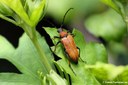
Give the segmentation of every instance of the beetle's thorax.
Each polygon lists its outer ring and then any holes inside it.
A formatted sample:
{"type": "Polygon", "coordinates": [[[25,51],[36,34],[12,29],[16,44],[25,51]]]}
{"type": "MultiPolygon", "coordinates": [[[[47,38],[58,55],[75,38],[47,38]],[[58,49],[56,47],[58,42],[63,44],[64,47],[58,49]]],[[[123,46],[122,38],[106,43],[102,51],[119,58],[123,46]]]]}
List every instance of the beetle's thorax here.
{"type": "Polygon", "coordinates": [[[68,33],[64,31],[63,31],[59,33],[61,38],[66,37],[67,37],[68,33]]]}

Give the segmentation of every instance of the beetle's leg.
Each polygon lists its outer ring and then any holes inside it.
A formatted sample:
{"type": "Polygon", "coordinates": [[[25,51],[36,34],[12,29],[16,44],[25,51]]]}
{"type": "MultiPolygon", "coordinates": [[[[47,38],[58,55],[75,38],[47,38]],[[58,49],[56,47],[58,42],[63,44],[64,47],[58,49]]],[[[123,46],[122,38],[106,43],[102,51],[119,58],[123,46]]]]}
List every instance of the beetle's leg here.
{"type": "Polygon", "coordinates": [[[58,41],[55,45],[54,53],[56,50],[57,45],[62,41],[58,41]]]}
{"type": "Polygon", "coordinates": [[[57,36],[55,36],[51,39],[55,40],[57,38],[61,38],[57,36]]]}
{"type": "Polygon", "coordinates": [[[77,48],[79,51],[79,58],[80,56],[80,48],[78,46],[77,48]]]}
{"type": "MultiPolygon", "coordinates": [[[[60,42],[59,40],[55,45],[54,53],[56,51],[56,47],[60,42]]],[[[53,40],[55,40],[55,38],[61,38],[57,36],[55,36],[54,35],[53,40]]]]}
{"type": "Polygon", "coordinates": [[[70,30],[67,30],[67,33],[70,33],[70,30]]]}
{"type": "Polygon", "coordinates": [[[59,38],[61,37],[55,36],[54,35],[54,40],[55,38],[59,38]]]}
{"type": "Polygon", "coordinates": [[[73,37],[75,37],[75,34],[71,33],[68,29],[67,33],[68,33],[73,37]]]}
{"type": "Polygon", "coordinates": [[[76,75],[76,74],[72,68],[70,62],[71,61],[68,61],[69,65],[69,66],[75,75],[76,75]]]}
{"type": "Polygon", "coordinates": [[[86,62],[85,61],[81,59],[80,54],[80,48],[78,46],[77,48],[79,51],[79,57],[82,62],[86,62]]]}
{"type": "Polygon", "coordinates": [[[75,37],[75,34],[71,33],[72,37],[75,37]]]}
{"type": "Polygon", "coordinates": [[[70,61],[70,58],[67,52],[64,50],[65,53],[69,60],[68,60],[68,64],[71,69],[75,75],[76,75],[76,74],[72,68],[70,63],[69,59],[70,61]]]}
{"type": "Polygon", "coordinates": [[[55,36],[51,39],[55,40],[55,38],[61,38],[57,36],[55,36]]]}
{"type": "Polygon", "coordinates": [[[69,55],[68,54],[64,48],[64,53],[65,53],[68,59],[70,59],[69,55]]]}

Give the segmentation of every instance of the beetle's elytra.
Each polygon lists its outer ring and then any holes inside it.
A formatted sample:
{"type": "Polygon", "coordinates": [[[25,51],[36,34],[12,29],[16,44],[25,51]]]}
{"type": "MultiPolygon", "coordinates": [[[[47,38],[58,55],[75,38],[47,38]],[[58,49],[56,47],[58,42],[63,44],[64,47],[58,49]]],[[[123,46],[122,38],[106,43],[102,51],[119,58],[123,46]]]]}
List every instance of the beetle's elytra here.
{"type": "Polygon", "coordinates": [[[79,50],[74,41],[74,39],[72,35],[62,30],[64,29],[60,28],[59,27],[58,31],[60,35],[60,41],[63,45],[65,50],[65,52],[67,55],[70,61],[74,62],[76,65],[78,62],[79,54],[79,50]]]}

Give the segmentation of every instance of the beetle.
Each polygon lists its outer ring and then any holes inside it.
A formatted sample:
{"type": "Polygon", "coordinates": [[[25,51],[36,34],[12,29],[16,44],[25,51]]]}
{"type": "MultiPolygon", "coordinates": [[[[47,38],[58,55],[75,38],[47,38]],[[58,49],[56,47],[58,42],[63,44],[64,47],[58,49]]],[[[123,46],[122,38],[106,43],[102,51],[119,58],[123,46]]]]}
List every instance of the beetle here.
{"type": "Polygon", "coordinates": [[[66,14],[72,9],[74,8],[70,8],[65,14],[63,19],[61,27],[57,29],[59,30],[57,30],[59,34],[59,37],[58,36],[54,36],[54,38],[61,38],[60,39],[60,41],[56,43],[54,52],[56,50],[56,46],[60,43],[62,43],[63,46],[65,50],[66,55],[67,54],[69,60],[69,64],[70,66],[70,61],[74,62],[76,65],[78,62],[78,61],[80,54],[79,52],[80,50],[76,45],[74,41],[73,34],[69,33],[68,32],[63,30],[62,27],[62,25],[63,25],[66,14]]]}
{"type": "MultiPolygon", "coordinates": [[[[55,50],[56,48],[56,46],[61,42],[65,50],[65,52],[67,55],[69,60],[75,63],[76,65],[78,63],[79,55],[80,57],[79,50],[80,50],[76,45],[74,41],[73,35],[65,31],[64,32],[62,28],[60,28],[59,27],[58,32],[60,36],[60,37],[55,36],[54,38],[60,38],[60,40],[55,46],[55,50]]],[[[69,61],[69,63],[70,63],[70,62],[69,61]]]]}

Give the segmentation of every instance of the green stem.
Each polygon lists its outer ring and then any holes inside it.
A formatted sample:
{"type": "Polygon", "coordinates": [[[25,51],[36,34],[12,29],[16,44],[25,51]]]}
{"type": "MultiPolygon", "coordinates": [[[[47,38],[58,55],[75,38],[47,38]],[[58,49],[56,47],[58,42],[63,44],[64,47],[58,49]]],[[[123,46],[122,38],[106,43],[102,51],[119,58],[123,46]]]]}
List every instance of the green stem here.
{"type": "Polygon", "coordinates": [[[47,71],[49,73],[52,68],[47,58],[46,57],[46,56],[43,49],[40,44],[37,38],[36,31],[36,29],[31,27],[27,25],[21,25],[21,26],[29,37],[34,45],[41,59],[41,60],[47,71]]]}
{"type": "Polygon", "coordinates": [[[19,25],[13,20],[1,14],[0,13],[0,18],[1,18],[14,24],[17,26],[19,25]]]}
{"type": "Polygon", "coordinates": [[[42,62],[44,65],[48,73],[49,73],[52,68],[50,64],[47,59],[43,49],[42,48],[39,42],[38,41],[36,33],[36,31],[37,30],[33,29],[33,34],[32,32],[33,37],[31,37],[31,39],[33,43],[36,48],[38,53],[41,58],[42,62]]]}

